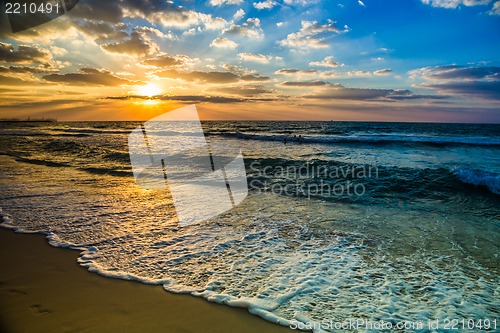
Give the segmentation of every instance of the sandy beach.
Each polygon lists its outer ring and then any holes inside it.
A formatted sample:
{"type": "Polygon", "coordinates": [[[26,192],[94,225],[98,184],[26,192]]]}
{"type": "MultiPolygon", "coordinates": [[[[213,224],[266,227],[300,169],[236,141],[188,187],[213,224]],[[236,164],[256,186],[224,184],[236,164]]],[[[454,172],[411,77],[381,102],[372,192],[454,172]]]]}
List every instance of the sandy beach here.
{"type": "Polygon", "coordinates": [[[0,331],[9,333],[22,332],[179,332],[292,332],[292,330],[273,324],[252,315],[245,310],[210,303],[204,300],[186,295],[177,295],[165,292],[160,286],[144,285],[143,283],[106,278],[90,272],[76,263],[78,251],[51,247],[42,234],[17,234],[10,230],[0,229],[0,323],[0,331]]]}

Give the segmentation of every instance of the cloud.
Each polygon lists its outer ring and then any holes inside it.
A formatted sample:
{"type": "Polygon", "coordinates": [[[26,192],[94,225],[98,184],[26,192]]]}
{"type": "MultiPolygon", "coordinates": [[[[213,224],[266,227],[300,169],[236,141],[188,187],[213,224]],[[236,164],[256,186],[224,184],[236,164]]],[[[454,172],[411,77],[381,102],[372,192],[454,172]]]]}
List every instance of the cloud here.
{"type": "Polygon", "coordinates": [[[306,75],[320,73],[318,72],[320,71],[311,69],[312,70],[301,70],[297,69],[285,68],[286,69],[281,69],[275,72],[275,74],[284,75],[294,75],[299,74],[306,75]]]}
{"type": "Polygon", "coordinates": [[[219,96],[210,96],[190,95],[176,95],[178,96],[163,97],[162,99],[164,100],[183,101],[191,103],[196,102],[201,102],[222,103],[232,103],[243,102],[246,100],[237,98],[231,98],[219,96]]]}
{"type": "Polygon", "coordinates": [[[229,64],[224,64],[223,67],[226,71],[228,71],[244,75],[252,74],[256,74],[258,73],[254,70],[250,70],[246,68],[229,64]]]}
{"type": "Polygon", "coordinates": [[[236,35],[248,37],[253,38],[262,38],[264,35],[263,31],[260,27],[260,20],[257,18],[249,18],[246,22],[241,25],[232,25],[228,28],[223,31],[223,34],[232,35],[236,35]]]}
{"type": "Polygon", "coordinates": [[[266,1],[259,2],[255,2],[253,3],[253,7],[259,10],[267,9],[269,10],[273,8],[279,4],[276,1],[272,0],[264,0],[266,1]]]}
{"type": "Polygon", "coordinates": [[[110,72],[106,70],[101,69],[85,68],[81,68],[79,73],[56,74],[52,74],[46,75],[42,77],[46,81],[58,83],[64,83],[70,85],[75,85],[80,86],[84,85],[103,86],[114,86],[127,85],[139,83],[139,81],[133,81],[126,79],[117,77],[110,72]]]}
{"type": "Polygon", "coordinates": [[[279,44],[286,47],[300,49],[304,50],[325,48],[330,45],[325,40],[326,36],[339,33],[338,29],[330,19],[326,24],[321,25],[316,21],[301,21],[301,29],[297,32],[289,34],[285,39],[280,41],[279,44]]]}
{"type": "MultiPolygon", "coordinates": [[[[212,30],[218,30],[228,25],[227,21],[220,17],[214,17],[210,14],[202,13],[179,6],[170,1],[150,0],[122,0],[118,2],[114,2],[98,0],[88,0],[81,2],[71,12],[71,17],[80,18],[97,22],[115,24],[123,22],[125,18],[139,18],[145,20],[154,25],[162,24],[165,27],[184,28],[183,29],[193,26],[197,26],[201,32],[203,29],[212,30]]],[[[215,6],[234,4],[240,4],[243,0],[212,0],[210,3],[215,6]]]]}
{"type": "Polygon", "coordinates": [[[52,58],[51,54],[44,50],[38,48],[25,45],[19,45],[16,50],[11,44],[0,42],[0,61],[4,62],[13,63],[45,63],[49,62],[52,58]]]}
{"type": "Polygon", "coordinates": [[[230,5],[235,5],[240,4],[245,0],[210,0],[210,4],[213,6],[230,5]]]}
{"type": "Polygon", "coordinates": [[[304,96],[304,98],[313,99],[335,99],[358,100],[375,100],[387,96],[394,91],[393,90],[387,89],[375,89],[353,88],[347,88],[340,85],[335,85],[314,94],[304,96]]]}
{"type": "Polygon", "coordinates": [[[388,75],[392,73],[392,70],[390,69],[379,69],[381,70],[376,70],[372,73],[375,75],[379,76],[388,75]]]}
{"type": "Polygon", "coordinates": [[[371,72],[367,71],[349,71],[345,73],[348,77],[369,77],[373,74],[371,72]]]}
{"type": "Polygon", "coordinates": [[[427,5],[431,5],[433,7],[449,8],[452,9],[456,8],[461,5],[468,6],[486,5],[490,3],[492,1],[490,0],[422,0],[422,3],[427,5]]]}
{"type": "Polygon", "coordinates": [[[11,66],[7,67],[3,66],[0,66],[0,73],[17,74],[32,74],[45,73],[50,71],[49,69],[43,68],[36,68],[24,66],[11,66]]]}
{"type": "Polygon", "coordinates": [[[241,8],[236,11],[236,12],[233,16],[233,18],[234,20],[238,20],[244,17],[245,15],[245,11],[241,8]]]}
{"type": "Polygon", "coordinates": [[[328,56],[324,58],[325,59],[321,61],[311,62],[310,61],[309,66],[326,67],[334,68],[339,66],[340,65],[333,60],[333,56],[328,56]]]}
{"type": "Polygon", "coordinates": [[[101,48],[107,51],[112,53],[116,53],[132,55],[145,55],[150,54],[155,52],[159,52],[159,48],[157,44],[152,39],[137,32],[132,32],[128,38],[112,43],[105,44],[101,45],[101,48]]]}
{"type": "Polygon", "coordinates": [[[268,89],[267,89],[262,85],[245,85],[241,86],[235,86],[219,88],[214,90],[215,91],[216,91],[233,95],[237,95],[247,97],[253,97],[264,94],[272,93],[272,91],[268,89]]]}
{"type": "Polygon", "coordinates": [[[487,67],[450,65],[446,66],[426,67],[410,72],[411,78],[416,78],[420,77],[429,82],[418,85],[416,87],[433,90],[443,94],[462,96],[467,95],[478,98],[482,98],[500,100],[500,67],[487,67]]]}
{"type": "Polygon", "coordinates": [[[158,76],[163,78],[178,79],[190,82],[210,83],[217,84],[221,84],[234,83],[242,81],[267,81],[271,78],[263,76],[251,74],[243,74],[245,75],[229,72],[221,72],[217,71],[205,72],[200,71],[184,72],[179,71],[175,70],[167,70],[155,73],[158,76]]]}
{"type": "Polygon", "coordinates": [[[272,59],[273,57],[269,55],[258,54],[246,53],[239,53],[238,55],[242,60],[247,61],[255,62],[264,64],[268,64],[272,59]]]}
{"type": "MultiPolygon", "coordinates": [[[[132,18],[141,18],[153,24],[160,24],[165,27],[186,28],[192,26],[202,27],[209,30],[216,30],[221,29],[229,23],[222,18],[199,12],[182,7],[175,4],[171,1],[147,0],[122,0],[121,7],[123,13],[123,17],[132,18]]],[[[228,4],[236,4],[240,1],[230,0],[228,1],[216,1],[213,3],[217,5],[228,4]]]]}
{"type": "Polygon", "coordinates": [[[108,22],[115,23],[121,22],[123,15],[122,7],[118,3],[110,1],[94,0],[89,0],[85,1],[80,1],[76,7],[70,12],[70,16],[76,18],[92,19],[96,21],[108,22]]]}
{"type": "Polygon", "coordinates": [[[489,80],[500,80],[500,67],[471,67],[451,65],[447,66],[427,67],[422,69],[410,72],[411,75],[421,74],[425,79],[450,80],[476,80],[480,79],[489,80]]]}
{"type": "Polygon", "coordinates": [[[496,1],[493,6],[491,10],[488,13],[491,15],[500,15],[500,1],[496,1]]]}
{"type": "Polygon", "coordinates": [[[358,4],[363,7],[367,7],[366,6],[363,1],[359,0],[358,0],[358,4]]]}
{"type": "Polygon", "coordinates": [[[175,40],[176,38],[171,32],[165,33],[155,28],[144,26],[140,26],[135,28],[136,31],[140,33],[152,35],[165,39],[175,40]]]}
{"type": "Polygon", "coordinates": [[[98,43],[103,43],[119,39],[124,39],[130,35],[125,31],[126,27],[124,23],[107,23],[102,21],[84,20],[76,20],[75,23],[75,27],[79,30],[86,35],[91,37],[98,43]]]}
{"type": "Polygon", "coordinates": [[[303,96],[304,98],[309,99],[332,100],[336,99],[362,101],[393,101],[409,99],[443,99],[448,97],[432,95],[414,95],[410,90],[378,89],[356,88],[348,88],[338,84],[329,84],[313,94],[303,96]]]}
{"type": "Polygon", "coordinates": [[[314,80],[312,81],[285,81],[279,84],[282,86],[287,87],[310,87],[327,86],[332,85],[328,82],[318,80],[314,80]]]}
{"type": "Polygon", "coordinates": [[[318,3],[321,0],[284,0],[284,3],[288,5],[300,5],[304,6],[318,3]]]}
{"type": "Polygon", "coordinates": [[[210,46],[215,47],[222,48],[235,49],[238,45],[237,43],[229,39],[220,37],[215,39],[214,39],[210,45],[210,46]]]}
{"type": "Polygon", "coordinates": [[[445,94],[460,95],[469,95],[481,98],[500,100],[500,81],[467,81],[463,82],[455,82],[443,83],[429,84],[425,83],[418,86],[420,88],[431,89],[445,94]]]}
{"type": "Polygon", "coordinates": [[[300,69],[284,68],[286,69],[281,69],[275,72],[275,74],[280,75],[291,76],[300,78],[303,77],[310,77],[329,78],[336,77],[339,75],[335,72],[331,71],[326,71],[326,72],[313,69],[303,70],[305,69],[300,69]]]}
{"type": "Polygon", "coordinates": [[[177,56],[171,56],[166,54],[162,54],[162,55],[155,56],[157,57],[147,59],[141,62],[140,64],[144,66],[153,67],[171,67],[183,65],[191,60],[192,59],[187,56],[183,55],[177,56]]]}

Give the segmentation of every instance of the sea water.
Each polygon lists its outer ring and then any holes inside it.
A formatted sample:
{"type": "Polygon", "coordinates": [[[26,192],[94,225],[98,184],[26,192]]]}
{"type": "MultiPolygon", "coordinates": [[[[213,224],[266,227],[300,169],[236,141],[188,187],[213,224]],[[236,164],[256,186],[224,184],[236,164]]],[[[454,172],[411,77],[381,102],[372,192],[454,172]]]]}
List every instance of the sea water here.
{"type": "Polygon", "coordinates": [[[46,234],[51,245],[82,250],[78,262],[92,271],[110,277],[163,285],[166,291],[191,294],[218,303],[247,308],[251,313],[280,324],[311,328],[316,332],[336,330],[334,325],[355,320],[386,323],[442,321],[455,319],[495,320],[500,312],[499,290],[500,196],[500,125],[486,125],[320,122],[204,122],[203,127],[208,141],[214,144],[240,146],[244,156],[250,194],[241,204],[215,218],[184,227],[178,225],[172,198],[168,190],[147,190],[135,185],[128,154],[127,137],[138,124],[128,122],[38,123],[0,123],[0,203],[4,226],[22,232],[37,232],[46,234]]]}

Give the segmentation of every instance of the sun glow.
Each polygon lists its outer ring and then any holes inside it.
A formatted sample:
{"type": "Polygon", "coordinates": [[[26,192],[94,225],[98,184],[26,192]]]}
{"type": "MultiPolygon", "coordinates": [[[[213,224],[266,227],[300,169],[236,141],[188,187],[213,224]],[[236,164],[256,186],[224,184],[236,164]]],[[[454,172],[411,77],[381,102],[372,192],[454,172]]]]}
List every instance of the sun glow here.
{"type": "Polygon", "coordinates": [[[152,97],[158,95],[162,92],[160,88],[156,85],[152,83],[148,83],[147,85],[143,86],[139,86],[137,89],[138,94],[142,95],[140,96],[152,97]]]}

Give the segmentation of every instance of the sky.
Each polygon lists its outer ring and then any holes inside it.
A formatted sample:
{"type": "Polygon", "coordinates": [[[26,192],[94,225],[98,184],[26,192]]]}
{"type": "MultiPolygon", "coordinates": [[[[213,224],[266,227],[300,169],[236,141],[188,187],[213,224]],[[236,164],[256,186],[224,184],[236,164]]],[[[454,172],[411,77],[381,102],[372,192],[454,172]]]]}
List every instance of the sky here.
{"type": "Polygon", "coordinates": [[[80,0],[68,13],[36,27],[13,33],[6,15],[0,16],[0,118],[52,117],[62,121],[98,120],[147,120],[165,112],[190,104],[197,104],[201,119],[377,121],[500,123],[500,1],[490,0],[338,0],[212,0],[196,1],[122,0],[118,1],[80,0]]]}

